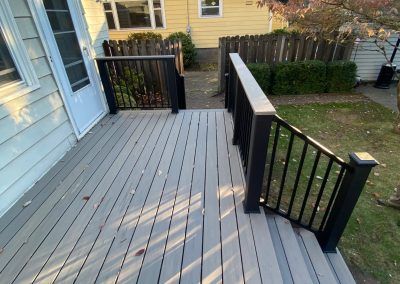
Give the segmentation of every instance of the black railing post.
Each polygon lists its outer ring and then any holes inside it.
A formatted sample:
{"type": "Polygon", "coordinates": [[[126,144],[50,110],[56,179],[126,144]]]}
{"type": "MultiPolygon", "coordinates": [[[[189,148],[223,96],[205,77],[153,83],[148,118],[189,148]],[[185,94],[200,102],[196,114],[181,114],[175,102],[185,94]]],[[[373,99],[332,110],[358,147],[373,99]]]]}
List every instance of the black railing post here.
{"type": "Polygon", "coordinates": [[[185,88],[185,84],[184,79],[185,81],[184,75],[179,74],[178,70],[175,67],[175,72],[177,85],[178,97],[178,105],[179,109],[186,109],[186,105],[185,88]]]}
{"type": "Polygon", "coordinates": [[[170,95],[171,101],[172,114],[173,113],[178,113],[179,109],[178,94],[177,82],[175,74],[175,64],[174,59],[170,59],[166,60],[166,67],[167,81],[168,91],[170,95]]]}
{"type": "Polygon", "coordinates": [[[112,85],[108,72],[107,67],[107,62],[102,60],[96,60],[100,76],[104,90],[110,113],[111,114],[115,114],[119,111],[118,110],[112,85]]]}
{"type": "Polygon", "coordinates": [[[224,75],[225,83],[225,91],[224,89],[225,95],[224,103],[226,110],[227,108],[229,112],[228,106],[229,96],[229,73],[225,73],[224,75]]]}
{"type": "Polygon", "coordinates": [[[247,168],[246,181],[245,196],[243,204],[245,213],[256,213],[260,212],[259,208],[265,168],[266,162],[267,151],[271,128],[271,126],[274,115],[257,114],[253,114],[251,129],[248,161],[247,168]]]}
{"type": "Polygon", "coordinates": [[[372,156],[367,153],[350,153],[350,162],[351,170],[347,171],[344,177],[328,219],[327,219],[325,227],[321,233],[317,236],[320,244],[324,252],[335,252],[336,248],[348,222],[359,197],[366,182],[372,168],[379,164],[372,156]]]}

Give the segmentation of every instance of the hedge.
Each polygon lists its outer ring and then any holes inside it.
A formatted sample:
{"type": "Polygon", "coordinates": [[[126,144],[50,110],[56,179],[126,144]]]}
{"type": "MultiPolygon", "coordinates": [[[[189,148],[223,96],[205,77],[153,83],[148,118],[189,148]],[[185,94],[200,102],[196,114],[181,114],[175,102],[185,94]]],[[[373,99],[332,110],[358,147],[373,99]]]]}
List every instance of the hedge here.
{"type": "Polygon", "coordinates": [[[342,60],[343,61],[337,61],[331,62],[327,64],[327,91],[332,93],[333,92],[350,92],[355,85],[355,82],[357,70],[357,66],[354,62],[350,61],[346,61],[342,60]]]}
{"type": "Polygon", "coordinates": [[[326,88],[326,65],[324,62],[316,60],[311,60],[309,61],[282,63],[277,64],[274,71],[274,79],[272,91],[274,94],[281,95],[305,94],[316,93],[324,93],[326,88]]]}
{"type": "Polygon", "coordinates": [[[280,95],[310,94],[332,92],[350,92],[354,85],[357,68],[355,62],[345,61],[336,61],[327,64],[321,61],[315,60],[298,62],[290,62],[278,63],[273,69],[267,63],[252,63],[246,64],[258,83],[265,93],[280,95]]]}
{"type": "Polygon", "coordinates": [[[269,65],[265,63],[248,63],[247,66],[261,88],[266,94],[270,92],[272,78],[271,80],[271,70],[269,65]]]}
{"type": "Polygon", "coordinates": [[[137,32],[133,33],[130,33],[128,36],[128,40],[143,40],[158,39],[162,39],[162,35],[160,33],[150,32],[137,32]]]}
{"type": "Polygon", "coordinates": [[[195,46],[192,41],[191,36],[183,32],[177,32],[170,34],[167,38],[167,39],[172,41],[177,40],[181,40],[182,44],[184,66],[187,67],[193,65],[196,61],[197,52],[196,51],[195,46]]]}

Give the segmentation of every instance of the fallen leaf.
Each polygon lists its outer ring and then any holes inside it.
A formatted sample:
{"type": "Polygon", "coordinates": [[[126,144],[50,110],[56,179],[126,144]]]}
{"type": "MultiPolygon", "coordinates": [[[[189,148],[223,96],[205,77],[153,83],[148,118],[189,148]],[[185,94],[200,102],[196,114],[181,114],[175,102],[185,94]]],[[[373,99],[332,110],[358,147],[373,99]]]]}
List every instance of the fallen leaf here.
{"type": "Polygon", "coordinates": [[[85,196],[81,199],[87,201],[90,199],[90,196],[85,196]]]}
{"type": "Polygon", "coordinates": [[[388,166],[385,164],[381,164],[382,167],[386,168],[388,166]]]}
{"type": "Polygon", "coordinates": [[[135,190],[131,190],[130,193],[132,195],[136,194],[135,193],[135,190]]]}
{"type": "Polygon", "coordinates": [[[324,179],[320,176],[316,176],[317,179],[322,180],[324,179]]]}
{"type": "Polygon", "coordinates": [[[380,198],[380,194],[377,192],[373,192],[372,194],[375,199],[379,199],[380,198]]]}
{"type": "Polygon", "coordinates": [[[139,256],[143,254],[145,251],[145,249],[142,249],[138,250],[135,254],[135,256],[139,256]]]}
{"type": "Polygon", "coordinates": [[[101,231],[105,225],[104,223],[100,225],[99,228],[101,231]]]}
{"type": "Polygon", "coordinates": [[[4,250],[1,246],[0,249],[0,255],[4,250]]]}
{"type": "Polygon", "coordinates": [[[380,176],[380,173],[376,172],[375,171],[374,176],[380,176]]]}
{"type": "Polygon", "coordinates": [[[356,218],[357,223],[360,224],[361,224],[361,220],[358,218],[356,218]]]}
{"type": "Polygon", "coordinates": [[[28,200],[30,201],[25,202],[23,205],[24,208],[28,206],[32,203],[32,200],[28,200]]]}

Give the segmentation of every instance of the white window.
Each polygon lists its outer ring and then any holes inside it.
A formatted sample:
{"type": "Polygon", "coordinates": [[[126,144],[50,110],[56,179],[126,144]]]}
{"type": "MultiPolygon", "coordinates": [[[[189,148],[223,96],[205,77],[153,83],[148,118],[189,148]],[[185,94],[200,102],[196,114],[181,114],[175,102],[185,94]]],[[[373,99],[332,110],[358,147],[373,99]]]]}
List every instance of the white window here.
{"type": "Polygon", "coordinates": [[[39,87],[39,82],[22,40],[17,26],[13,17],[12,12],[7,1],[0,1],[0,103],[4,101],[27,93],[39,87]]]}
{"type": "Polygon", "coordinates": [[[103,4],[106,17],[109,29],[152,29],[165,28],[165,17],[163,0],[112,0],[103,4]]]}
{"type": "Polygon", "coordinates": [[[212,17],[221,17],[222,15],[222,0],[199,0],[199,16],[207,18],[212,17]]]}

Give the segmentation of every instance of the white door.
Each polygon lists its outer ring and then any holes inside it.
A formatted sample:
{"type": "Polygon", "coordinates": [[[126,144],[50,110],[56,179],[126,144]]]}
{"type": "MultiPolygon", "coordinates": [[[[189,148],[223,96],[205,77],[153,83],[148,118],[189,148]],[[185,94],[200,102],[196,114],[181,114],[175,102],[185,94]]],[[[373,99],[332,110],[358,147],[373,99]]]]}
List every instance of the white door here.
{"type": "Polygon", "coordinates": [[[104,100],[96,73],[94,62],[89,47],[90,43],[85,26],[82,20],[82,14],[78,14],[81,8],[79,4],[76,0],[42,0],[41,7],[45,20],[42,20],[44,33],[47,40],[50,54],[61,85],[64,92],[64,100],[65,100],[74,124],[75,131],[79,137],[92,127],[95,122],[106,112],[106,108],[104,100]]]}

